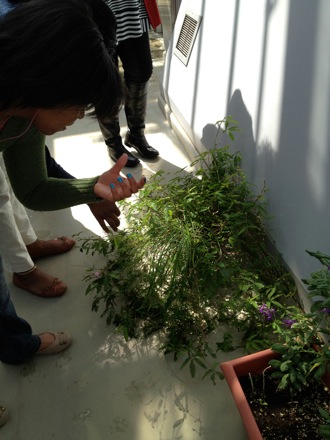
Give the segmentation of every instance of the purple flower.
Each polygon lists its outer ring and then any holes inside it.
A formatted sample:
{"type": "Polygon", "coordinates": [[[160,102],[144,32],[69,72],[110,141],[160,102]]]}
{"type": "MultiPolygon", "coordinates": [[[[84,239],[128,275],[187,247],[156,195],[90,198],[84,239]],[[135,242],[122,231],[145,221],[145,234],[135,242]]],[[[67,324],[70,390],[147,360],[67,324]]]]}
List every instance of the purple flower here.
{"type": "Polygon", "coordinates": [[[101,275],[101,273],[97,271],[95,273],[94,271],[94,276],[95,278],[99,278],[101,275]]]}
{"type": "Polygon", "coordinates": [[[297,322],[296,320],[289,318],[284,318],[282,321],[285,326],[289,328],[291,328],[293,324],[297,322]]]}
{"type": "Polygon", "coordinates": [[[265,317],[265,320],[270,321],[271,321],[274,319],[276,310],[272,308],[269,308],[264,302],[258,309],[261,314],[265,317]]]}
{"type": "Polygon", "coordinates": [[[321,312],[325,314],[329,314],[330,313],[330,309],[328,308],[323,308],[322,307],[321,312]]]}

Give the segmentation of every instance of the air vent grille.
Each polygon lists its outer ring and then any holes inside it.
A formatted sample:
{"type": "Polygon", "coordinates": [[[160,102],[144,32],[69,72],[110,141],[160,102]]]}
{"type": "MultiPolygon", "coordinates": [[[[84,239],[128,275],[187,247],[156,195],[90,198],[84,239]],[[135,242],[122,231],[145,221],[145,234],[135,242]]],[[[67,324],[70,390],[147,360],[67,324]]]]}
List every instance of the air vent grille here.
{"type": "Polygon", "coordinates": [[[185,15],[177,43],[174,50],[174,54],[187,66],[189,59],[195,40],[200,23],[202,17],[187,11],[185,15]]]}

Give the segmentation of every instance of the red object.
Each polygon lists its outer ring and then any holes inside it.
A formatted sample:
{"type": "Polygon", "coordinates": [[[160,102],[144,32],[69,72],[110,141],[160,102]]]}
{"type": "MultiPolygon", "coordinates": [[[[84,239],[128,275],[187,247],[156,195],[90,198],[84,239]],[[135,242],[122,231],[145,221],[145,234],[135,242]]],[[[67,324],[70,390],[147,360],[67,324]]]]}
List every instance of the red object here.
{"type": "Polygon", "coordinates": [[[144,2],[148,15],[151,26],[155,29],[161,24],[161,20],[156,0],[144,0],[144,2]]]}
{"type": "Polygon", "coordinates": [[[219,364],[221,369],[229,386],[237,407],[239,411],[248,436],[249,440],[263,440],[262,436],[244,392],[239,381],[239,377],[251,374],[261,373],[268,365],[270,360],[280,356],[270,349],[264,350],[257,353],[245,356],[219,364]]]}
{"type": "MultiPolygon", "coordinates": [[[[269,366],[269,360],[279,357],[279,354],[269,349],[245,356],[229,361],[221,363],[220,367],[228,384],[240,414],[249,439],[250,440],[264,440],[256,422],[249,404],[239,381],[239,377],[248,375],[250,373],[251,375],[261,373],[269,366]]],[[[329,373],[324,376],[323,380],[328,387],[330,386],[330,377],[329,373]]]]}

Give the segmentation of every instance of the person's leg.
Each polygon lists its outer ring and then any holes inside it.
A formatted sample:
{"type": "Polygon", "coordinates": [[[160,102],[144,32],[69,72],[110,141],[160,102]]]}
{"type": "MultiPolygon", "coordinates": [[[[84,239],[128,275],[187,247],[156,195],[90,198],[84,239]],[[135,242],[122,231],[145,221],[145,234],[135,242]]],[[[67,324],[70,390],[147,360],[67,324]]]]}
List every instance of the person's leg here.
{"type": "MultiPolygon", "coordinates": [[[[5,222],[10,225],[12,231],[7,230],[7,234],[1,234],[7,237],[7,246],[12,241],[16,247],[15,252],[8,248],[8,253],[4,255],[5,250],[0,242],[0,251],[2,255],[6,257],[6,261],[13,266],[15,272],[23,272],[28,270],[33,266],[32,259],[46,257],[67,252],[72,249],[76,241],[69,237],[63,237],[47,240],[40,240],[38,239],[32,226],[25,208],[22,204],[16,197],[6,175],[5,165],[1,153],[0,158],[0,210],[3,209],[3,216],[0,220],[5,222]],[[27,254],[27,250],[31,258],[27,254]]],[[[58,165],[57,174],[60,168],[65,175],[67,179],[70,175],[58,165]]],[[[57,177],[54,174],[49,177],[57,177]]],[[[51,170],[55,169],[54,165],[51,170]]],[[[47,154],[47,147],[45,147],[46,151],[47,154]]],[[[0,237],[0,240],[5,238],[0,237]]]]}
{"type": "Polygon", "coordinates": [[[2,258],[0,256],[0,361],[14,364],[23,362],[36,353],[40,346],[41,341],[38,335],[32,335],[32,331],[30,325],[23,319],[17,316],[15,309],[10,299],[9,291],[5,281],[2,262],[2,258]]]}
{"type": "Polygon", "coordinates": [[[1,255],[0,257],[0,361],[11,364],[19,364],[24,362],[34,355],[44,355],[55,354],[63,351],[71,345],[72,339],[68,332],[46,332],[39,335],[33,335],[31,327],[25,320],[17,316],[13,303],[11,301],[8,287],[5,281],[1,255]]]}
{"type": "MultiPolygon", "coordinates": [[[[9,187],[2,167],[0,165],[0,227],[1,231],[0,238],[0,253],[13,270],[19,272],[23,272],[31,269],[35,265],[27,252],[26,247],[16,223],[11,202],[9,187]]],[[[36,237],[27,215],[25,213],[26,220],[25,222],[26,230],[32,230],[34,236],[36,237]]],[[[33,236],[29,231],[28,235],[33,236]]]]}
{"type": "Polygon", "coordinates": [[[14,194],[12,190],[10,185],[8,185],[8,189],[10,200],[12,207],[12,211],[14,215],[15,223],[17,228],[20,233],[21,238],[24,244],[30,244],[36,241],[37,237],[27,214],[26,210],[22,204],[18,200],[14,194]]]}
{"type": "Polygon", "coordinates": [[[47,240],[42,240],[38,239],[28,217],[25,207],[17,199],[10,185],[8,187],[12,211],[17,229],[31,258],[34,259],[46,257],[67,252],[73,248],[75,244],[75,240],[70,237],[63,237],[47,240]]]}
{"type": "MultiPolygon", "coordinates": [[[[148,83],[153,70],[148,31],[140,37],[127,39],[119,43],[117,47],[117,54],[121,60],[124,72],[124,77],[127,89],[127,101],[125,107],[125,112],[129,130],[125,138],[125,144],[136,149],[144,158],[154,158],[159,155],[158,151],[149,145],[144,135],[148,87],[148,83]]],[[[131,167],[135,166],[139,163],[139,159],[137,158],[124,147],[120,133],[119,118],[112,119],[105,119],[99,122],[102,133],[109,150],[109,154],[112,160],[116,161],[123,153],[129,154],[127,166],[131,167]]]]}
{"type": "Polygon", "coordinates": [[[36,248],[36,244],[39,243],[29,220],[25,209],[15,197],[10,195],[10,190],[3,169],[0,163],[0,228],[1,232],[0,237],[0,253],[3,257],[14,273],[13,278],[13,282],[16,286],[36,295],[48,297],[59,296],[63,295],[66,291],[67,287],[62,281],[47,274],[36,267],[31,257],[23,240],[22,235],[24,235],[26,239],[31,238],[33,243],[30,247],[36,248]],[[16,200],[15,207],[16,216],[14,215],[13,200],[16,200]],[[22,229],[19,231],[18,223],[22,229]]]}
{"type": "MultiPolygon", "coordinates": [[[[119,114],[113,117],[101,118],[98,119],[99,126],[108,149],[108,153],[111,159],[116,162],[120,157],[124,153],[128,155],[128,159],[126,165],[128,167],[133,167],[137,166],[141,161],[136,157],[128,150],[125,147],[122,142],[122,139],[120,133],[119,114]]],[[[119,61],[117,52],[115,51],[112,56],[115,64],[118,68],[119,61]]]]}
{"type": "Polygon", "coordinates": [[[128,130],[125,137],[125,145],[138,151],[142,157],[149,159],[155,159],[159,154],[158,150],[150,146],[144,134],[145,128],[145,122],[147,103],[148,87],[148,83],[130,83],[126,82],[128,93],[128,101],[125,106],[125,110],[128,127],[128,130]]]}
{"type": "Polygon", "coordinates": [[[151,52],[150,50],[149,35],[147,31],[137,38],[131,38],[123,41],[118,44],[117,49],[118,54],[123,66],[125,82],[144,83],[148,82],[152,74],[153,69],[151,52]]]}
{"type": "Polygon", "coordinates": [[[140,163],[139,159],[131,153],[124,147],[120,133],[119,117],[118,116],[114,118],[108,118],[98,119],[99,124],[103,137],[108,148],[108,152],[111,159],[116,162],[122,154],[126,153],[128,155],[128,159],[126,165],[128,167],[134,167],[140,163]]]}
{"type": "Polygon", "coordinates": [[[118,54],[122,62],[124,71],[124,76],[128,94],[125,111],[128,127],[128,131],[125,138],[125,144],[129,147],[134,148],[140,153],[142,157],[151,159],[158,156],[159,152],[149,145],[144,135],[149,81],[153,69],[149,38],[148,32],[145,32],[141,37],[127,40],[118,44],[118,54]]]}

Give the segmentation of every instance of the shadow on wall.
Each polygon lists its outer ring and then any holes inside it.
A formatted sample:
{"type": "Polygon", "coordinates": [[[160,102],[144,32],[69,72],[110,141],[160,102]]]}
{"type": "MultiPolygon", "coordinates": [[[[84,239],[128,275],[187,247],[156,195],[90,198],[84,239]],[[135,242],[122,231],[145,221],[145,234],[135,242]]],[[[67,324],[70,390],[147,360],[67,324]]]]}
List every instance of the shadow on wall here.
{"type": "Polygon", "coordinates": [[[323,55],[329,57],[329,50],[318,56],[322,51],[320,35],[328,32],[324,12],[330,13],[329,5],[321,1],[296,0],[290,2],[281,117],[280,123],[280,135],[276,154],[270,154],[270,150],[263,148],[262,140],[258,140],[256,159],[269,188],[269,212],[275,215],[273,223],[274,237],[286,260],[298,277],[306,276],[319,265],[305,253],[306,249],[330,252],[329,246],[324,238],[328,235],[328,220],[330,213],[330,205],[326,189],[330,184],[329,141],[329,69],[325,83],[328,88],[321,92],[318,83],[319,72],[324,70],[323,55]],[[313,126],[320,116],[315,113],[318,106],[315,102],[321,102],[325,93],[327,106],[321,110],[327,111],[327,132],[321,140],[314,131],[313,126]]]}
{"type": "Polygon", "coordinates": [[[228,107],[228,115],[232,115],[234,119],[238,122],[239,131],[235,135],[235,140],[234,142],[229,139],[227,135],[218,130],[217,126],[214,124],[207,124],[204,128],[201,140],[208,150],[217,146],[222,147],[226,145],[230,145],[233,151],[240,151],[243,156],[242,168],[246,174],[248,181],[252,182],[254,179],[254,171],[256,164],[256,145],[253,133],[252,123],[252,119],[246,107],[240,90],[236,90],[233,94],[228,107]]]}
{"type": "MultiPolygon", "coordinates": [[[[277,145],[273,145],[264,135],[259,136],[261,116],[269,120],[272,116],[263,114],[264,84],[260,83],[256,120],[253,121],[240,90],[235,90],[229,98],[227,114],[237,120],[240,129],[232,149],[240,151],[243,157],[242,166],[249,182],[256,184],[256,191],[261,189],[265,180],[268,190],[268,212],[273,218],[267,223],[278,248],[293,271],[299,279],[307,276],[320,265],[306,254],[305,250],[319,250],[326,253],[330,253],[328,242],[328,220],[330,216],[330,204],[327,190],[330,186],[330,160],[329,153],[330,133],[329,116],[330,88],[329,52],[325,43],[328,33],[325,16],[330,14],[330,5],[321,1],[295,0],[290,2],[281,115],[278,122],[275,118],[273,123],[279,125],[279,140],[277,145]]],[[[209,123],[203,130],[202,142],[209,148],[213,146],[217,128],[209,123]]],[[[225,136],[219,136],[220,145],[229,144],[225,136]]]]}
{"type": "MultiPolygon", "coordinates": [[[[256,135],[253,134],[252,119],[243,101],[241,90],[236,90],[232,92],[235,69],[235,65],[237,42],[237,37],[239,29],[239,21],[241,5],[241,0],[236,0],[231,41],[231,49],[230,66],[228,82],[227,110],[225,115],[231,115],[239,122],[240,133],[235,136],[235,144],[239,150],[244,147],[244,159],[243,168],[250,182],[255,181],[256,153],[256,140],[258,137],[262,109],[263,95],[267,48],[269,25],[272,13],[277,5],[278,0],[266,0],[265,7],[264,11],[265,15],[264,26],[262,34],[262,54],[260,66],[260,79],[258,87],[256,122],[255,124],[256,130],[256,135]]],[[[207,125],[203,131],[202,143],[208,147],[214,145],[217,129],[215,126],[207,125]]],[[[228,144],[229,140],[225,135],[217,137],[221,145],[228,144]]]]}

